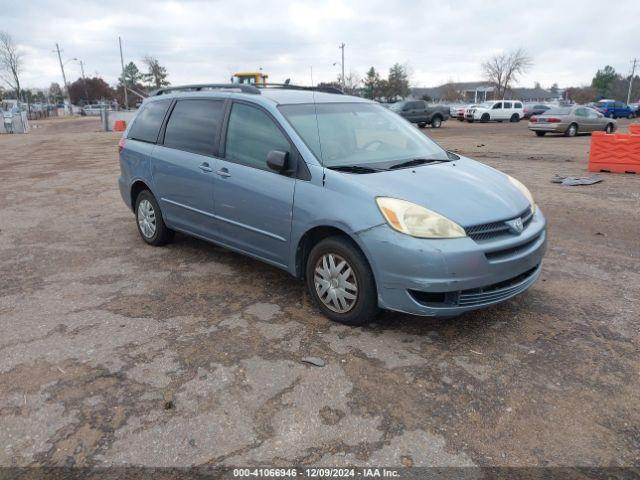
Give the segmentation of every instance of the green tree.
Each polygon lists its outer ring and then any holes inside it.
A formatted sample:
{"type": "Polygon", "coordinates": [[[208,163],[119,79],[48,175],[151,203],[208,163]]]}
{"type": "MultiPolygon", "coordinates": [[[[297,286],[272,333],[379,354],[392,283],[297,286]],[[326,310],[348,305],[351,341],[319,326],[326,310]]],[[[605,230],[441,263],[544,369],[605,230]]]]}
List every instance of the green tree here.
{"type": "Polygon", "coordinates": [[[598,90],[599,94],[603,96],[607,96],[613,83],[618,77],[618,75],[613,67],[607,65],[602,69],[598,69],[592,81],[592,87],[598,90]]]}
{"type": "Polygon", "coordinates": [[[380,76],[373,66],[367,71],[364,81],[364,94],[365,98],[374,100],[380,97],[380,76]]]}
{"type": "Polygon", "coordinates": [[[397,63],[390,68],[387,82],[388,82],[387,100],[394,100],[399,97],[402,99],[406,98],[410,93],[409,86],[409,82],[407,70],[408,69],[404,66],[397,63]]]}
{"type": "Polygon", "coordinates": [[[143,75],[135,64],[134,62],[129,62],[124,69],[124,74],[120,76],[119,81],[121,86],[123,84],[130,88],[134,87],[138,84],[143,80],[143,75]]]}
{"type": "Polygon", "coordinates": [[[166,80],[168,76],[166,68],[160,65],[158,59],[147,54],[143,59],[143,62],[147,68],[147,72],[142,75],[143,80],[148,87],[158,89],[170,85],[170,82],[166,80]]]}

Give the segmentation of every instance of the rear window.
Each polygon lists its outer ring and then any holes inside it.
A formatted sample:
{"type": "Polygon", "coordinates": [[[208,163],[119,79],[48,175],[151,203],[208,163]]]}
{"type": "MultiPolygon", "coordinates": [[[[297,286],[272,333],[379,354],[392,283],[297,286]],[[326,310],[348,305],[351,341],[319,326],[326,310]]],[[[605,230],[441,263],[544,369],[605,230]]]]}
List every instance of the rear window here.
{"type": "Polygon", "coordinates": [[[165,147],[178,149],[204,155],[212,156],[216,153],[218,133],[223,114],[223,101],[199,99],[190,99],[186,100],[178,100],[168,120],[163,143],[165,147]]]}
{"type": "Polygon", "coordinates": [[[156,143],[159,131],[166,113],[171,101],[169,100],[162,100],[149,103],[143,107],[137,116],[128,134],[128,138],[150,143],[156,143]]]}
{"type": "Polygon", "coordinates": [[[571,112],[571,108],[551,108],[544,113],[547,115],[569,115],[571,112]]]}

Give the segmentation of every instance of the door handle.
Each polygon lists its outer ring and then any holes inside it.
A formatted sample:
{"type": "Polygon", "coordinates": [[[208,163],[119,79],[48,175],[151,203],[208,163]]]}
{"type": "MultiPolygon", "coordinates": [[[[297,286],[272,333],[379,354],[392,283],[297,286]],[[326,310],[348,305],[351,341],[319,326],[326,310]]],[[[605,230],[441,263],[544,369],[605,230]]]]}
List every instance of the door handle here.
{"type": "Polygon", "coordinates": [[[222,177],[226,178],[231,176],[231,174],[228,170],[228,169],[224,167],[217,171],[216,170],[216,174],[222,177]]]}
{"type": "Polygon", "coordinates": [[[212,168],[210,167],[208,163],[205,162],[201,164],[200,163],[199,167],[202,172],[207,173],[212,172],[212,168]]]}

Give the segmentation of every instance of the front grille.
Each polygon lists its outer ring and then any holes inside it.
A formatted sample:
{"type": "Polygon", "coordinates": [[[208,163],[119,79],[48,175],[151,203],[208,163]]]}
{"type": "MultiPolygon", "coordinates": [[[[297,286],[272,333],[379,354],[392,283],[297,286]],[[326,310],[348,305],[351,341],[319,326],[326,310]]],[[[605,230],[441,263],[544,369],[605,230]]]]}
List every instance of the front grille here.
{"type": "Polygon", "coordinates": [[[523,273],[506,280],[489,285],[485,287],[459,291],[441,292],[425,292],[413,290],[408,291],[416,301],[426,306],[439,308],[457,306],[466,307],[486,304],[501,301],[519,293],[527,289],[531,284],[537,272],[539,271],[540,264],[523,273]]]}
{"type": "Polygon", "coordinates": [[[461,291],[458,298],[458,306],[469,306],[480,305],[500,301],[523,291],[528,288],[534,276],[539,269],[539,265],[519,275],[512,278],[486,287],[461,291]]]}
{"type": "Polygon", "coordinates": [[[522,244],[504,249],[496,251],[489,252],[485,252],[486,258],[490,261],[496,261],[515,256],[527,250],[540,239],[541,233],[530,240],[522,244]]]}
{"type": "Polygon", "coordinates": [[[531,207],[529,207],[519,215],[515,217],[498,222],[476,225],[465,228],[466,234],[475,241],[482,241],[512,235],[506,222],[520,217],[524,228],[526,228],[532,219],[533,215],[531,207]]]}

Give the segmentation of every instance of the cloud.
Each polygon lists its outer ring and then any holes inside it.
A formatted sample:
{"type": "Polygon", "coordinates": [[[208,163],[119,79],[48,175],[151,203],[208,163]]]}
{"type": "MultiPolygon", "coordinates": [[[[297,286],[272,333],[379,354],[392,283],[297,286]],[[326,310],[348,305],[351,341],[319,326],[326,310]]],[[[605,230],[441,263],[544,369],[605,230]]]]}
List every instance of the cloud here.
{"type": "MultiPolygon", "coordinates": [[[[615,29],[602,28],[602,4],[593,0],[585,0],[579,3],[492,1],[421,1],[342,0],[281,2],[249,1],[109,1],[34,0],[27,2],[0,0],[0,9],[3,13],[2,29],[8,30],[22,47],[25,54],[24,86],[43,87],[62,80],[54,48],[56,41],[62,47],[64,60],[76,57],[83,60],[87,75],[99,75],[114,84],[120,73],[118,35],[123,39],[125,61],[139,62],[145,54],[154,55],[168,68],[172,84],[227,81],[234,71],[262,68],[275,83],[290,77],[294,83],[309,84],[311,66],[315,82],[335,80],[339,70],[340,42],[346,42],[345,57],[346,70],[363,75],[372,64],[384,74],[394,62],[408,63],[413,71],[412,84],[424,86],[436,85],[449,80],[467,81],[480,79],[480,63],[493,53],[518,47],[524,47],[533,57],[534,66],[520,83],[531,86],[535,80],[547,86],[555,82],[564,86],[590,82],[595,70],[607,64],[626,74],[640,38],[636,23],[623,20],[640,17],[640,3],[636,0],[619,0],[615,7],[615,29]]],[[[79,63],[71,61],[66,67],[70,81],[80,76],[79,63]]]]}

